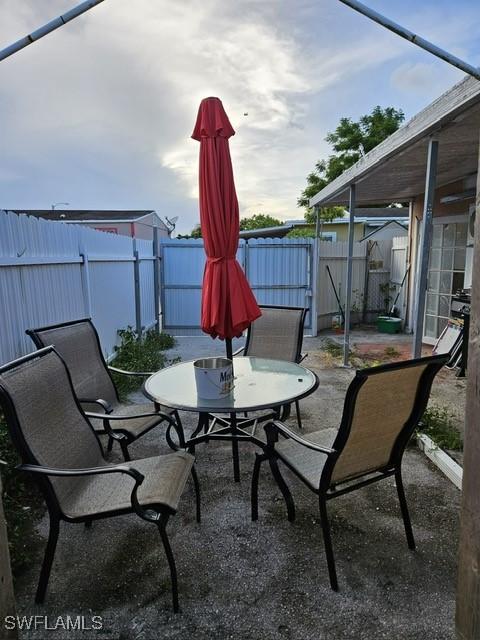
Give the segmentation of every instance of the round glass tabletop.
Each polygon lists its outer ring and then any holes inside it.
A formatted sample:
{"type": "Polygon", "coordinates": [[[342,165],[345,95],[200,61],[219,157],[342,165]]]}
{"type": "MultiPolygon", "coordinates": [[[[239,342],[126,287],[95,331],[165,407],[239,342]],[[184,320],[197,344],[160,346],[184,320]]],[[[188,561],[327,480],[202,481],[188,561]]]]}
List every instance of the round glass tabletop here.
{"type": "Polygon", "coordinates": [[[193,361],[182,362],[159,371],[148,378],[144,386],[144,394],[152,400],[171,408],[204,413],[217,412],[234,413],[242,411],[252,411],[275,407],[290,403],[312,393],[318,386],[317,376],[306,368],[291,362],[252,357],[235,357],[233,361],[234,365],[234,387],[230,394],[220,399],[213,400],[201,398],[197,395],[193,361]]]}

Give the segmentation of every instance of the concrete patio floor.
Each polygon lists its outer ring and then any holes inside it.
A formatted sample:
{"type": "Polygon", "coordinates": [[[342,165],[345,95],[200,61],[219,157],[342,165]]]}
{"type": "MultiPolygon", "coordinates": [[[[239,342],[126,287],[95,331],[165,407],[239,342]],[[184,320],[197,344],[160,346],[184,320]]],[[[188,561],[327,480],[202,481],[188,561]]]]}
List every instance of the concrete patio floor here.
{"type": "MultiPolygon", "coordinates": [[[[242,640],[334,640],[339,639],[446,640],[454,637],[454,600],[460,493],[415,447],[407,450],[404,461],[404,482],[417,544],[415,553],[407,549],[393,478],[334,500],[329,504],[340,589],[336,594],[329,586],[315,495],[285,471],[296,505],[297,521],[288,523],[283,499],[266,468],[261,474],[258,522],[250,522],[250,481],[254,456],[252,445],[241,446],[241,483],[233,483],[230,444],[211,443],[197,448],[198,472],[202,490],[202,523],[195,523],[193,489],[189,486],[183,497],[178,514],[170,520],[169,530],[178,570],[181,614],[172,614],[168,570],[156,528],[133,515],[97,522],[89,531],[81,525],[63,525],[45,606],[34,606],[33,599],[43,548],[39,545],[36,564],[16,584],[19,615],[48,615],[51,620],[61,615],[102,616],[102,631],[46,632],[42,630],[23,632],[22,637],[36,639],[74,638],[210,640],[232,638],[242,640]]],[[[310,353],[305,364],[318,373],[321,385],[315,394],[301,402],[305,431],[338,426],[345,391],[354,372],[348,369],[326,367],[321,355],[307,339],[304,348],[310,353]]],[[[169,451],[161,442],[161,429],[157,429],[130,448],[136,458],[169,451]]],[[[213,353],[211,340],[206,348],[190,338],[184,346],[180,340],[177,352],[187,358],[213,353]]],[[[195,426],[194,416],[182,414],[187,432],[195,426]]],[[[38,526],[44,543],[48,528],[46,518],[38,526]]]]}

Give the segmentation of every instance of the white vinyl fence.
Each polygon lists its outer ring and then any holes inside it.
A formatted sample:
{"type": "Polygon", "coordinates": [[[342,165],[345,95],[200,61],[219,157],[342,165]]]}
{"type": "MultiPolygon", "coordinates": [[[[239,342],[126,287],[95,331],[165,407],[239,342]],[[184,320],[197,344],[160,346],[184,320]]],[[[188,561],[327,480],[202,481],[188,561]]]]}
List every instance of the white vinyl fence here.
{"type": "Polygon", "coordinates": [[[91,317],[98,330],[105,355],[110,356],[117,341],[117,330],[131,325],[138,330],[152,327],[158,320],[158,298],[155,294],[156,279],[155,270],[154,243],[94,230],[83,226],[47,221],[33,217],[0,211],[0,364],[33,350],[33,345],[25,333],[26,329],[87,317],[91,317]]]}

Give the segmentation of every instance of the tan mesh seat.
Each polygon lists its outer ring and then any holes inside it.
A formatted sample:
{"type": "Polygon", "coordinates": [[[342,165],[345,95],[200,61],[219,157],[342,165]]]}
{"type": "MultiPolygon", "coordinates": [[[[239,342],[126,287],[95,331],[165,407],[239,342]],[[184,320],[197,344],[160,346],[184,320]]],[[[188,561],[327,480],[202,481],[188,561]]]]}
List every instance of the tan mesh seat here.
{"type": "Polygon", "coordinates": [[[194,457],[183,451],[117,465],[106,462],[98,437],[86,417],[75,395],[69,373],[63,361],[52,347],[48,347],[0,367],[0,399],[12,439],[18,450],[24,463],[20,468],[33,474],[43,492],[50,517],[50,532],[36,596],[37,602],[43,602],[58,537],[60,521],[91,523],[94,519],[134,512],[143,519],[157,525],[164,545],[172,579],[174,609],[178,611],[178,601],[175,564],[166,533],[168,518],[175,513],[188,478],[192,473],[197,499],[197,520],[201,519],[198,484],[193,465],[194,457]]]}
{"type": "MultiPolygon", "coordinates": [[[[177,411],[167,412],[168,418],[160,412],[160,408],[152,403],[136,404],[121,403],[110,372],[115,371],[122,374],[145,376],[149,373],[126,372],[107,365],[103,356],[98,334],[89,318],[26,331],[39,349],[52,344],[64,360],[69,370],[75,392],[87,413],[107,414],[112,419],[105,423],[105,416],[98,418],[90,416],[91,424],[99,434],[114,432],[114,437],[109,437],[108,448],[111,449],[114,439],[118,440],[125,458],[129,460],[128,446],[153,428],[165,421],[176,429],[181,446],[184,441],[183,428],[177,411]],[[116,420],[117,417],[125,417],[121,420],[116,420]]],[[[168,434],[167,441],[171,441],[168,434]]]]}
{"type": "MultiPolygon", "coordinates": [[[[171,454],[138,460],[131,463],[132,467],[145,476],[145,481],[139,486],[138,497],[140,504],[144,507],[159,505],[165,505],[174,512],[177,511],[181,495],[191,470],[193,462],[193,457],[184,451],[171,454]]],[[[133,483],[132,478],[126,475],[119,476],[110,474],[82,478],[82,483],[66,496],[63,507],[66,514],[72,518],[85,518],[101,514],[108,515],[112,513],[123,511],[131,511],[131,494],[133,483]]]]}
{"type": "MultiPolygon", "coordinates": [[[[242,353],[242,355],[300,363],[307,355],[301,355],[304,327],[307,309],[298,307],[285,307],[266,305],[260,305],[262,315],[249,326],[245,347],[237,351],[235,355],[242,353]]],[[[298,426],[302,429],[299,401],[295,401],[295,406],[298,426]]],[[[290,413],[290,406],[285,406],[281,418],[286,419],[290,413]]]]}
{"type": "Polygon", "coordinates": [[[289,521],[295,518],[294,502],[279,469],[278,461],[282,462],[319,496],[320,515],[331,586],[337,591],[338,585],[326,506],[328,500],[394,475],[409,548],[414,548],[415,544],[402,483],[401,464],[404,450],[426,407],[434,377],[449,357],[442,355],[365,369],[358,371],[346,394],[342,419],[339,429],[317,430],[302,438],[278,420],[265,425],[267,443],[263,455],[257,455],[252,481],[252,520],[258,518],[258,481],[261,462],[268,460],[274,477],[286,501],[289,521]]]}
{"type": "MultiPolygon", "coordinates": [[[[318,489],[323,468],[327,459],[326,456],[321,456],[318,451],[307,448],[296,441],[289,438],[287,439],[282,439],[275,445],[275,450],[279,458],[287,461],[292,469],[314,490],[318,489]]],[[[309,433],[304,439],[315,444],[331,448],[337,434],[337,429],[325,429],[309,433]]]]}

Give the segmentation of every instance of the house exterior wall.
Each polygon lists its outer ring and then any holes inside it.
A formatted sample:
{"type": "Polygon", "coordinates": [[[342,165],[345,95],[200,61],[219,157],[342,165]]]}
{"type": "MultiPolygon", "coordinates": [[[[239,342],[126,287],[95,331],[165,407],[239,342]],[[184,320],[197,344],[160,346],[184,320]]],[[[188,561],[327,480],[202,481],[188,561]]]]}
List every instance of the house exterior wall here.
{"type": "Polygon", "coordinates": [[[95,222],[90,222],[86,221],[78,223],[92,228],[96,230],[109,232],[114,234],[148,240],[153,240],[153,227],[157,226],[160,237],[168,237],[168,231],[158,217],[153,214],[149,214],[134,222],[117,222],[113,221],[95,222]]]}
{"type": "MultiPolygon", "coordinates": [[[[323,223],[323,232],[332,232],[336,233],[335,241],[339,242],[343,242],[348,240],[348,219],[346,222],[331,224],[333,223],[323,223]]],[[[364,235],[364,223],[356,223],[354,227],[354,241],[358,241],[362,239],[364,235]]]]}

